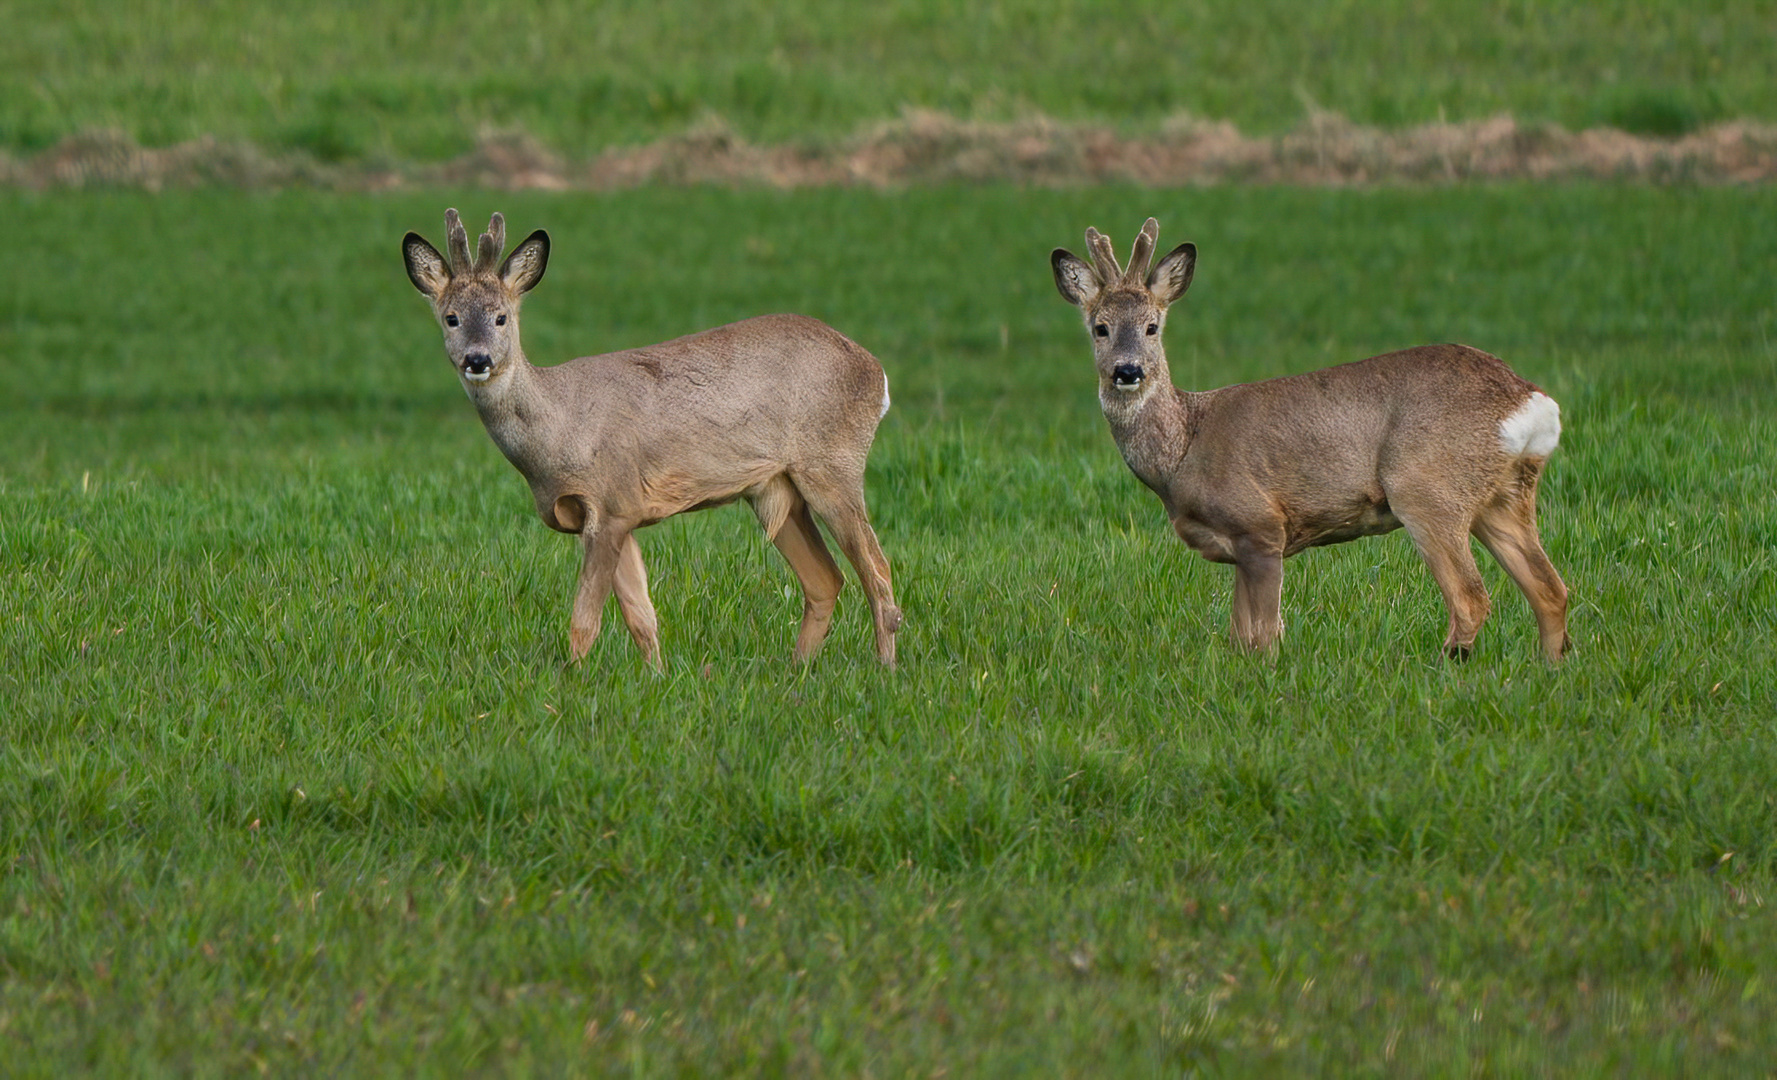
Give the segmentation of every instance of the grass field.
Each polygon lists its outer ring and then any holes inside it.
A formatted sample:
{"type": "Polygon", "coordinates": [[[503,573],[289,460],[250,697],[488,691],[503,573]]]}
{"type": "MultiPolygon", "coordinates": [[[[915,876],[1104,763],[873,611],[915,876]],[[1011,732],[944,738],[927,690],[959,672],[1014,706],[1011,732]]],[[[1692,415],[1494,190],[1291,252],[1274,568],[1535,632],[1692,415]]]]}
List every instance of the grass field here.
{"type": "Polygon", "coordinates": [[[1776,205],[1769,190],[1573,186],[1394,191],[647,190],[608,196],[0,193],[16,260],[0,273],[0,349],[13,383],[0,409],[0,1038],[19,1073],[777,1073],[1484,1072],[1749,1073],[1777,1057],[1775,634],[1776,205]],[[824,653],[806,670],[787,660],[800,607],[789,575],[743,508],[691,515],[644,532],[669,669],[651,676],[614,621],[583,666],[564,667],[575,545],[545,529],[462,397],[397,252],[405,228],[438,237],[446,202],[553,233],[554,261],[527,307],[526,347],[538,362],[646,342],[760,311],[797,310],[829,320],[879,353],[895,387],[867,485],[907,618],[897,673],[876,667],[855,582],[824,653]],[[1168,329],[1174,377],[1196,387],[1309,369],[1414,342],[1459,339],[1496,351],[1561,401],[1566,432],[1541,496],[1545,541],[1573,591],[1574,656],[1558,671],[1538,662],[1528,607],[1489,561],[1496,610],[1466,666],[1441,660],[1442,604],[1402,534],[1311,552],[1288,564],[1286,647],[1274,662],[1237,656],[1224,641],[1230,579],[1185,550],[1118,458],[1098,414],[1085,334],[1049,282],[1046,253],[1096,223],[1124,245],[1146,213],[1202,250],[1195,287],[1168,329]]]}
{"type": "Polygon", "coordinates": [[[785,0],[764,8],[680,0],[598,4],[492,2],[402,5],[334,0],[294,6],[184,0],[13,0],[0,44],[0,149],[31,153],[79,131],[116,127],[153,146],[209,135],[332,161],[437,160],[465,153],[485,131],[526,132],[569,157],[677,134],[715,113],[748,140],[827,142],[915,107],[1000,121],[1033,113],[1145,131],[1180,113],[1234,121],[1249,132],[1274,133],[1299,126],[1310,104],[1383,128],[1477,118],[1508,110],[1530,124],[1607,125],[1670,136],[1722,118],[1777,119],[1777,82],[1769,78],[1772,11],[1764,0],[1632,0],[1604,5],[1483,0],[1305,4],[1295,0],[1145,5],[1089,0],[1010,0],[964,5],[918,0],[857,5],[785,0]]]}

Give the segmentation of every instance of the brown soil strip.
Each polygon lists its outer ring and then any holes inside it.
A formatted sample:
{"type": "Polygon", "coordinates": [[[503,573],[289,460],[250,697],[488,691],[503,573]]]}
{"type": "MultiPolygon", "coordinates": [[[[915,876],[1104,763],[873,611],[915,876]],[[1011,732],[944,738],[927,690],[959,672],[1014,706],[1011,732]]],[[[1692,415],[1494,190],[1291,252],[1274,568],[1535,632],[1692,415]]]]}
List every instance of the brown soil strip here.
{"type": "Polygon", "coordinates": [[[0,184],[26,188],[79,187],[312,186],[345,190],[468,184],[495,189],[608,190],[650,185],[889,186],[950,182],[1012,182],[1042,187],[1122,182],[1161,187],[1234,182],[1307,185],[1444,184],[1466,181],[1592,179],[1661,183],[1749,184],[1777,180],[1777,125],[1731,121],[1675,139],[1643,137],[1608,128],[1571,132],[1552,127],[1522,125],[1509,116],[1392,131],[1355,125],[1334,114],[1316,113],[1295,131],[1276,137],[1249,137],[1229,123],[1179,119],[1150,134],[1133,136],[1040,118],[1004,124],[973,123],[930,112],[912,112],[831,144],[758,146],[748,143],[719,121],[707,121],[686,134],[642,146],[607,149],[588,160],[572,161],[524,135],[489,135],[469,153],[449,162],[382,167],[360,164],[328,165],[300,155],[273,155],[250,145],[206,138],[163,148],[143,147],[121,133],[95,132],[73,137],[33,157],[0,156],[0,184]]]}

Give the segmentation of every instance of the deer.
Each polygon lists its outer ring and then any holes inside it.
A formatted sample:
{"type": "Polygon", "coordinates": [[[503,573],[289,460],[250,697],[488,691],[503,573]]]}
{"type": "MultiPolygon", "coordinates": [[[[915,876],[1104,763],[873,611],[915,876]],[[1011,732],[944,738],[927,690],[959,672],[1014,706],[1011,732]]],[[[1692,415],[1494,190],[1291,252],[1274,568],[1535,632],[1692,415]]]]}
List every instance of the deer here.
{"type": "Polygon", "coordinates": [[[429,302],[460,382],[496,446],[528,483],[537,514],[549,529],[579,536],[584,553],[569,625],[570,663],[582,661],[599,635],[607,599],[613,590],[626,627],[649,666],[665,671],[637,530],[680,513],[746,500],[800,583],[805,604],[792,656],[804,664],[814,657],[828,633],[844,579],[815,522],[818,515],[854,567],[873,614],[877,659],[892,668],[902,614],[894,599],[889,565],[867,515],[863,483],[868,452],[891,402],[884,370],[874,355],[823,322],[793,313],[760,316],[643,347],[533,367],[520,345],[520,302],[543,278],[550,252],[549,235],[539,228],[505,255],[505,221],[495,212],[471,257],[466,230],[455,208],[446,211],[448,259],[414,231],[401,244],[408,277],[429,302]]]}
{"type": "Polygon", "coordinates": [[[1553,664],[1568,652],[1567,589],[1542,547],[1535,518],[1538,481],[1561,435],[1559,407],[1553,399],[1491,354],[1460,344],[1422,345],[1312,372],[1196,392],[1180,391],[1171,380],[1162,341],[1168,310],[1191,286],[1197,255],[1195,244],[1182,242],[1150,269],[1160,226],[1149,217],[1135,241],[1127,267],[1119,267],[1110,239],[1089,227],[1085,236],[1090,263],[1059,247],[1051,253],[1052,277],[1062,297],[1081,310],[1093,346],[1101,408],[1126,465],[1159,498],[1178,537],[1204,558],[1235,569],[1230,638],[1244,650],[1273,652],[1285,631],[1281,611],[1283,560],[1307,549],[1405,529],[1440,589],[1449,617],[1443,651],[1454,660],[1468,659],[1491,604],[1469,543],[1472,534],[1488,550],[1526,597],[1535,615],[1543,656],[1553,664]]]}

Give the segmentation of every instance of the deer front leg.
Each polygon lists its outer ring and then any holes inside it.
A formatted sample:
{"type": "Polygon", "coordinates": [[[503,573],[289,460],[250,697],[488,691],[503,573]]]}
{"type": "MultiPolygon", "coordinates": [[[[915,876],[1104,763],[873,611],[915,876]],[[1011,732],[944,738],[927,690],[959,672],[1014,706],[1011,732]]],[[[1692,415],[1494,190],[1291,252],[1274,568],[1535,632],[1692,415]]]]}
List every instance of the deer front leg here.
{"type": "Polygon", "coordinates": [[[622,616],[631,635],[647,662],[659,673],[665,670],[658,639],[658,620],[648,592],[647,575],[639,546],[633,532],[624,538],[614,575],[614,587],[622,616]]]}
{"type": "Polygon", "coordinates": [[[600,633],[604,606],[612,588],[614,576],[628,531],[607,525],[601,527],[589,521],[582,535],[584,558],[570,624],[570,653],[572,662],[578,662],[585,656],[600,633]]]}
{"type": "Polygon", "coordinates": [[[1235,542],[1235,584],[1230,635],[1236,644],[1252,651],[1271,650],[1282,636],[1281,599],[1283,557],[1277,550],[1244,540],[1235,542]]]}

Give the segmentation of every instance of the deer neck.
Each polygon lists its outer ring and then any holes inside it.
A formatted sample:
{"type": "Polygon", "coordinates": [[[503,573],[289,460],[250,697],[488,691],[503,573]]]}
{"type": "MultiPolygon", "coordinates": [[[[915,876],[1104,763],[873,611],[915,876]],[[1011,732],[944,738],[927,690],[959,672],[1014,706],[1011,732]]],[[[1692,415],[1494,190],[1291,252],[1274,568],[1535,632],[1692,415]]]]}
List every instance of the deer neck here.
{"type": "Polygon", "coordinates": [[[1101,393],[1101,404],[1115,441],[1128,467],[1145,484],[1155,491],[1163,491],[1189,448],[1191,426],[1188,399],[1162,375],[1140,393],[1130,394],[1107,386],[1101,393]]]}
{"type": "Polygon", "coordinates": [[[466,389],[489,435],[510,462],[530,479],[543,464],[543,459],[557,442],[556,435],[561,408],[545,391],[537,370],[528,361],[521,350],[515,347],[499,376],[482,384],[466,384],[466,389]]]}

